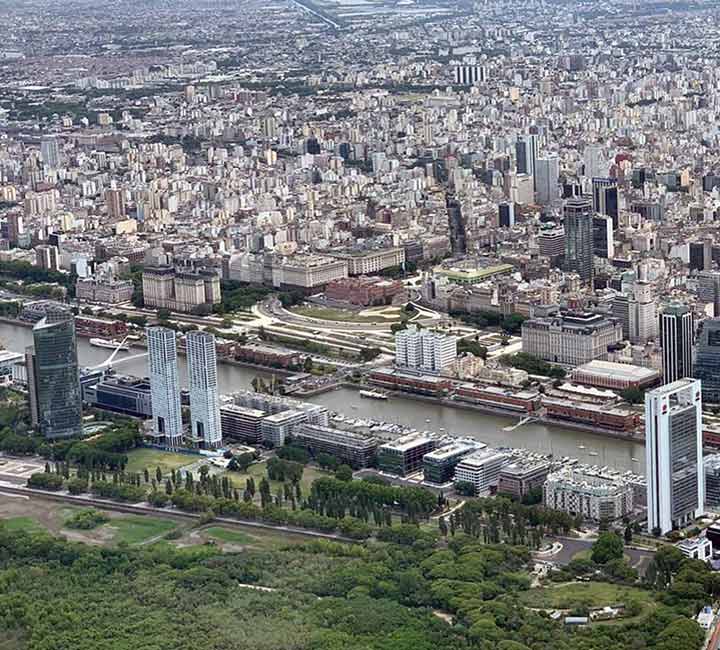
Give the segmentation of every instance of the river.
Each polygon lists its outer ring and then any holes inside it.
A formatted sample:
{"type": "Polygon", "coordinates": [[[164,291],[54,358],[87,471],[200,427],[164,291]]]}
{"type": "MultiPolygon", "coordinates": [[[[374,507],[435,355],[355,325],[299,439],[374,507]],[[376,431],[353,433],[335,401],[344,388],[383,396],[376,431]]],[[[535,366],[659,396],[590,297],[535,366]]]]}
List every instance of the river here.
{"type": "MultiPolygon", "coordinates": [[[[360,398],[356,390],[342,388],[308,399],[351,417],[368,418],[398,423],[422,430],[444,430],[449,433],[472,436],[492,446],[522,447],[538,451],[577,458],[584,462],[643,473],[645,453],[643,444],[614,439],[555,426],[547,426],[537,422],[526,424],[510,432],[503,431],[503,427],[516,423],[518,418],[485,415],[475,411],[397,397],[382,401],[360,398]]],[[[218,376],[221,392],[226,393],[249,387],[253,378],[260,373],[256,369],[226,364],[218,364],[218,376]]],[[[0,341],[10,350],[21,352],[32,343],[31,329],[0,322],[0,341]]],[[[111,350],[91,346],[86,338],[78,338],[78,352],[81,365],[89,367],[101,364],[110,356],[111,350]]],[[[115,365],[118,372],[142,377],[147,375],[147,358],[137,358],[115,365]]],[[[181,358],[179,369],[181,383],[186,383],[186,365],[181,358]]],[[[139,354],[136,350],[118,353],[116,360],[139,354]]]]}

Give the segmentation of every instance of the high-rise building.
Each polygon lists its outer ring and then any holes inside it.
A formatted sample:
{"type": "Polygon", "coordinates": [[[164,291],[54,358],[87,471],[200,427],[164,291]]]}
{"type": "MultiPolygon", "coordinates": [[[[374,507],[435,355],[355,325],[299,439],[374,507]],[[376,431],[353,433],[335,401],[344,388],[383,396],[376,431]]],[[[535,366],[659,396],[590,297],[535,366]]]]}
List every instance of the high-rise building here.
{"type": "Polygon", "coordinates": [[[515,215],[514,204],[510,201],[505,203],[501,203],[498,207],[499,226],[509,228],[515,226],[515,215]]]}
{"type": "Polygon", "coordinates": [[[188,378],[190,397],[190,409],[191,431],[192,436],[206,449],[214,449],[220,446],[222,442],[221,421],[220,417],[217,372],[216,345],[214,336],[208,332],[194,331],[188,333],[186,337],[186,350],[188,365],[188,378]]]}
{"type": "Polygon", "coordinates": [[[702,271],[698,273],[698,287],[697,291],[698,299],[703,302],[712,304],[714,311],[713,315],[720,318],[720,271],[709,270],[711,271],[702,271]]]}
{"type": "Polygon", "coordinates": [[[589,200],[582,198],[574,198],[566,201],[564,211],[565,249],[565,270],[577,272],[583,281],[589,282],[593,279],[593,228],[592,207],[589,200]]]}
{"type": "Polygon", "coordinates": [[[457,85],[471,86],[479,82],[484,82],[487,78],[487,68],[476,64],[464,64],[462,65],[455,65],[453,70],[455,83],[457,85]]]}
{"type": "Polygon", "coordinates": [[[395,363],[397,367],[425,373],[432,373],[436,374],[451,364],[457,357],[457,340],[450,336],[424,329],[420,330],[414,325],[410,325],[404,330],[397,332],[395,336],[396,350],[396,358],[395,363]]]}
{"type": "Polygon", "coordinates": [[[553,203],[559,197],[559,159],[556,153],[550,153],[536,159],[535,164],[535,180],[536,202],[540,205],[548,205],[553,203]]]}
{"type": "Polygon", "coordinates": [[[646,393],[645,398],[647,495],[648,530],[657,534],[664,534],[675,528],[683,526],[704,513],[705,479],[703,463],[701,381],[683,378],[646,393]]]}
{"type": "Polygon", "coordinates": [[[683,305],[671,305],[662,310],[659,324],[662,355],[663,383],[668,384],[685,377],[693,377],[694,316],[691,310],[683,305]]]}
{"type": "Polygon", "coordinates": [[[152,405],[153,427],[153,435],[163,444],[169,447],[175,448],[181,445],[183,431],[182,424],[176,341],[174,330],[162,327],[149,327],[146,331],[148,350],[152,405]]]}
{"type": "Polygon", "coordinates": [[[714,404],[720,404],[720,318],[706,320],[702,322],[699,329],[695,363],[693,376],[702,381],[702,394],[703,402],[714,404]]]}
{"type": "Polygon", "coordinates": [[[641,281],[634,283],[628,302],[628,340],[634,344],[644,344],[657,337],[658,330],[657,307],[653,288],[651,284],[641,281]]]}
{"type": "Polygon", "coordinates": [[[619,207],[617,182],[613,179],[601,178],[592,178],[593,200],[593,211],[597,213],[606,215],[612,217],[613,229],[617,229],[619,222],[619,207]]]}
{"type": "Polygon", "coordinates": [[[36,261],[36,265],[43,270],[55,271],[59,270],[59,256],[58,247],[51,245],[40,245],[35,247],[36,261]]]}
{"type": "Polygon", "coordinates": [[[461,204],[454,195],[448,194],[446,198],[446,205],[449,225],[451,246],[453,254],[463,254],[467,252],[467,248],[465,224],[462,213],[461,204]]]}
{"type": "Polygon", "coordinates": [[[58,142],[56,138],[44,138],[41,142],[41,159],[46,166],[52,169],[57,169],[60,165],[61,158],[60,157],[60,151],[58,142]]]}
{"type": "MultiPolygon", "coordinates": [[[[538,151],[537,135],[530,134],[530,135],[519,135],[516,142],[516,169],[518,174],[526,174],[535,179],[537,155],[538,151]]],[[[535,180],[532,185],[535,187],[535,180]]]]}
{"type": "Polygon", "coordinates": [[[48,310],[45,317],[33,327],[33,347],[26,349],[26,361],[30,407],[32,423],[46,438],[54,439],[82,435],[82,396],[79,375],[75,322],[72,313],[63,309],[57,308],[48,310]]]}
{"type": "Polygon", "coordinates": [[[125,218],[125,200],[123,190],[112,188],[105,191],[105,198],[108,216],[112,219],[116,220],[125,218]]]}
{"type": "Polygon", "coordinates": [[[593,226],[593,255],[607,259],[612,259],[614,256],[614,247],[613,224],[612,219],[609,215],[596,214],[592,216],[593,226]]]}

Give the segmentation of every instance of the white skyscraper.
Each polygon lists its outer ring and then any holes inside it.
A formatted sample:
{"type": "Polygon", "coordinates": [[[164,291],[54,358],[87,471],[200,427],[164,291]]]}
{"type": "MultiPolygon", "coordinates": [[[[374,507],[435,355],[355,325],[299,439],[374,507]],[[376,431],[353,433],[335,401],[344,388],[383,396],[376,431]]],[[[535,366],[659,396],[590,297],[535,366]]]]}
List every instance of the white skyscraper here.
{"type": "Polygon", "coordinates": [[[182,424],[175,331],[162,327],[151,327],[146,330],[148,350],[153,422],[153,431],[159,442],[169,447],[177,447],[181,445],[183,429],[182,424]]]}
{"type": "Polygon", "coordinates": [[[188,368],[188,376],[190,395],[190,412],[192,436],[201,443],[204,448],[213,450],[221,445],[222,440],[217,377],[217,367],[215,337],[208,332],[192,331],[186,336],[188,368]]]}
{"type": "Polygon", "coordinates": [[[457,343],[456,338],[428,330],[418,330],[415,325],[410,325],[404,330],[397,332],[395,337],[396,347],[396,366],[420,372],[437,374],[444,368],[452,363],[457,358],[457,343]]]}
{"type": "Polygon", "coordinates": [[[705,482],[703,464],[702,431],[701,381],[684,378],[645,393],[647,497],[648,531],[663,534],[677,527],[681,527],[704,513],[705,482]]]}

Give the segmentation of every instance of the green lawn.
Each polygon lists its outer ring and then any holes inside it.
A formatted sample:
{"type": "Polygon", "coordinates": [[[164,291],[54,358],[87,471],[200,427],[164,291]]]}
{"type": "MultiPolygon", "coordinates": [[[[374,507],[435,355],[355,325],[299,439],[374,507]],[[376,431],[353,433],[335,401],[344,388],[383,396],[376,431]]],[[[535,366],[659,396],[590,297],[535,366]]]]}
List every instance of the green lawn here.
{"type": "MultiPolygon", "coordinates": [[[[586,549],[576,553],[572,556],[572,560],[591,560],[592,554],[591,549],[586,549]]],[[[629,563],[631,562],[631,557],[625,553],[622,558],[629,563]]]]}
{"type": "Polygon", "coordinates": [[[379,313],[371,315],[360,315],[356,312],[336,308],[309,306],[300,306],[292,309],[293,312],[301,316],[323,320],[343,322],[372,323],[380,324],[385,323],[391,324],[400,320],[399,311],[396,313],[379,313]]]}
{"type": "Polygon", "coordinates": [[[32,533],[36,532],[47,531],[38,520],[32,517],[26,516],[18,516],[5,519],[0,519],[0,523],[7,529],[13,532],[18,531],[23,531],[32,533]]]}
{"type": "Polygon", "coordinates": [[[650,592],[638,588],[595,582],[588,582],[544,587],[523,592],[519,595],[521,602],[528,607],[545,608],[572,609],[576,607],[599,607],[626,602],[630,599],[638,601],[645,606],[649,606],[652,602],[652,596],[650,592]]]}
{"type": "Polygon", "coordinates": [[[204,535],[222,542],[224,542],[241,545],[246,545],[251,544],[256,541],[253,537],[241,531],[225,528],[218,526],[214,526],[203,530],[204,535]]]}
{"type": "Polygon", "coordinates": [[[177,469],[184,466],[189,465],[198,460],[199,456],[187,454],[181,454],[163,451],[157,449],[139,448],[131,450],[127,453],[128,459],[128,464],[125,470],[129,473],[142,472],[146,467],[150,472],[151,476],[154,477],[155,470],[158,466],[164,474],[170,473],[171,469],[177,469]]]}
{"type": "Polygon", "coordinates": [[[114,519],[106,525],[114,530],[113,541],[118,543],[123,542],[130,544],[140,544],[152,538],[166,533],[176,528],[178,524],[176,522],[166,519],[143,516],[130,516],[114,519]]]}
{"type": "MultiPolygon", "coordinates": [[[[236,488],[244,491],[247,478],[251,476],[254,478],[257,490],[260,481],[263,477],[267,478],[267,473],[266,462],[253,463],[245,472],[236,472],[228,471],[226,475],[230,478],[236,488]]],[[[323,471],[315,467],[305,466],[300,484],[303,495],[309,494],[312,483],[318,478],[332,476],[332,473],[323,471]]],[[[277,493],[278,488],[282,488],[282,483],[277,481],[270,481],[271,489],[273,496],[277,493]]],[[[257,493],[256,498],[260,499],[257,493]]]]}

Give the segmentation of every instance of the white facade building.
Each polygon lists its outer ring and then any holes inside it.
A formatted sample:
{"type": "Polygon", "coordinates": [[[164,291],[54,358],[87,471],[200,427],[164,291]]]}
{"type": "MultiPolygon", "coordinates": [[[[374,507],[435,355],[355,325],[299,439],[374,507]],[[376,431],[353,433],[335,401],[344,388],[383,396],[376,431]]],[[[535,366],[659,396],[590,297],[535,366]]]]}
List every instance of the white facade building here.
{"type": "Polygon", "coordinates": [[[445,368],[450,367],[457,357],[457,340],[453,337],[428,330],[419,330],[415,325],[410,325],[407,329],[397,332],[395,336],[396,350],[396,356],[395,365],[400,368],[426,373],[438,374],[445,368]]]}
{"type": "Polygon", "coordinates": [[[180,387],[178,375],[177,352],[175,334],[173,330],[162,327],[151,327],[146,330],[148,350],[152,407],[153,433],[160,443],[170,447],[175,448],[181,446],[183,430],[181,414],[180,387]]]}
{"type": "Polygon", "coordinates": [[[646,393],[645,398],[647,492],[648,529],[662,534],[693,521],[704,513],[705,479],[703,461],[702,430],[701,381],[684,378],[646,393]]]}
{"type": "Polygon", "coordinates": [[[205,449],[215,449],[221,445],[222,439],[217,376],[217,366],[215,337],[210,333],[198,331],[194,331],[187,334],[186,340],[190,397],[191,434],[205,449]]]}
{"type": "Polygon", "coordinates": [[[510,458],[507,454],[491,449],[483,449],[464,458],[458,463],[455,469],[455,483],[469,483],[474,486],[476,495],[484,493],[492,486],[498,483],[501,469],[510,462],[510,458]]]}
{"type": "Polygon", "coordinates": [[[632,513],[634,504],[633,485],[619,477],[598,472],[569,469],[565,468],[548,475],[543,488],[544,503],[546,507],[596,521],[612,521],[632,513]]]}

